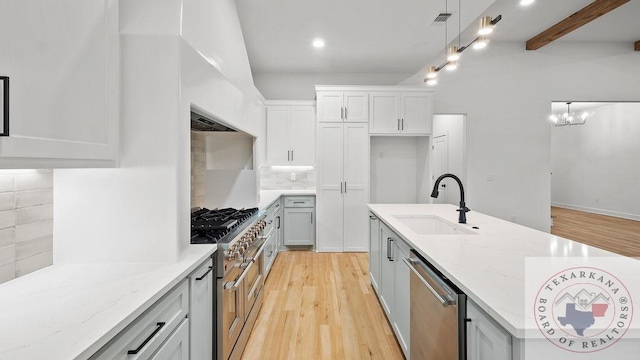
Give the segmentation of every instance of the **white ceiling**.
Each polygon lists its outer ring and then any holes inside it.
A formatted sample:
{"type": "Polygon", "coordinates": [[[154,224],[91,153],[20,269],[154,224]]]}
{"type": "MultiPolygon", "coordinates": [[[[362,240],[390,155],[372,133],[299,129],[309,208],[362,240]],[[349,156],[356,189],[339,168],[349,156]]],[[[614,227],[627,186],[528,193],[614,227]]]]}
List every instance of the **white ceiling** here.
{"type": "MultiPolygon", "coordinates": [[[[254,73],[293,73],[297,72],[328,73],[398,73],[415,74],[445,48],[444,26],[433,24],[436,15],[444,10],[446,4],[453,15],[448,22],[448,37],[450,41],[458,32],[458,0],[428,0],[334,0],[312,1],[288,0],[236,0],[251,66],[254,73]],[[326,48],[314,49],[310,43],[315,36],[325,38],[326,48]]],[[[525,41],[592,2],[594,0],[538,0],[532,5],[525,8],[518,5],[519,0],[461,0],[462,45],[473,39],[478,17],[504,15],[492,37],[492,41],[521,41],[525,41]]],[[[640,0],[632,1],[556,41],[625,41],[631,44],[640,39],[640,21],[636,18],[640,11],[640,0]]]]}

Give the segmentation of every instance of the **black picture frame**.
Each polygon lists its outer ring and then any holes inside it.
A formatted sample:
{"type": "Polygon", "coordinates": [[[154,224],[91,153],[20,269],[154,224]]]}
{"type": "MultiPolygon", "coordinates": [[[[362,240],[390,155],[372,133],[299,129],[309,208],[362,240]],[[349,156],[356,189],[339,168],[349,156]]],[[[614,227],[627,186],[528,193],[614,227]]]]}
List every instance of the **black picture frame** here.
{"type": "Polygon", "coordinates": [[[0,117],[1,115],[0,124],[0,136],[9,136],[9,77],[4,76],[0,76],[0,117]]]}

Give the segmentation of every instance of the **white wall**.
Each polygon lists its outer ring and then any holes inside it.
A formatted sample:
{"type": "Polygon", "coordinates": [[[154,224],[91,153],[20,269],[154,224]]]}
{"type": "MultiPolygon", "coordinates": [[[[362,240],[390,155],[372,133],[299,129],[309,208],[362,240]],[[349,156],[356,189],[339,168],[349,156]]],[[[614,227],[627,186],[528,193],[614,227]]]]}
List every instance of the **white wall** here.
{"type": "MultiPolygon", "coordinates": [[[[457,114],[434,114],[433,119],[433,136],[434,138],[440,135],[446,134],[447,138],[448,152],[448,172],[459,177],[466,187],[466,162],[465,115],[457,114]]],[[[456,205],[458,205],[460,200],[460,196],[457,183],[451,177],[443,180],[449,191],[444,202],[456,205]]],[[[437,177],[443,174],[434,173],[433,176],[437,177]]]]}
{"type": "Polygon", "coordinates": [[[407,78],[411,74],[395,74],[381,73],[377,74],[363,73],[255,73],[254,76],[255,85],[267,100],[315,100],[315,85],[395,85],[407,78]]]}
{"type": "MultiPolygon", "coordinates": [[[[550,189],[551,127],[546,120],[551,100],[610,101],[640,101],[640,62],[629,43],[578,43],[556,42],[536,51],[527,52],[522,42],[506,43],[493,42],[482,52],[465,52],[457,72],[442,72],[434,96],[434,113],[467,113],[467,175],[468,205],[470,209],[549,232],[550,206],[550,189]],[[487,174],[494,174],[494,181],[487,181],[487,174]]],[[[424,71],[402,83],[408,85],[423,84],[424,71]]],[[[469,220],[473,221],[473,213],[468,213],[469,220]]]]}
{"type": "Polygon", "coordinates": [[[640,220],[640,148],[640,103],[616,103],[588,110],[594,114],[583,126],[551,127],[551,201],[553,205],[604,214],[640,220]]]}

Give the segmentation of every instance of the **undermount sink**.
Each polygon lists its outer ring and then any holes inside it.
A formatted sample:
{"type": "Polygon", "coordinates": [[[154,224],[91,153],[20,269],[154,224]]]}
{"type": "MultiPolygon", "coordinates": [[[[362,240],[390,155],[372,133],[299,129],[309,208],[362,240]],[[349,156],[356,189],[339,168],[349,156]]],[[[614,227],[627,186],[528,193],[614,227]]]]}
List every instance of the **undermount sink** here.
{"type": "Polygon", "coordinates": [[[443,235],[466,234],[470,234],[474,235],[477,234],[460,226],[447,221],[436,216],[428,215],[394,215],[395,218],[412,231],[417,234],[424,235],[443,235]]]}

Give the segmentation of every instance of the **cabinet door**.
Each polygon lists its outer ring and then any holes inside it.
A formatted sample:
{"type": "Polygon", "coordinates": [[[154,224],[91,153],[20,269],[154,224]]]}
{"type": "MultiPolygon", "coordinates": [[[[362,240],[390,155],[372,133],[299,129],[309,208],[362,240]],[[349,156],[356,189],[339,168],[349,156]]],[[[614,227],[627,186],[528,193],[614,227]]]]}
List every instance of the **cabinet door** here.
{"type": "Polygon", "coordinates": [[[344,251],[364,252],[368,251],[367,224],[368,209],[366,205],[368,201],[368,172],[369,157],[368,152],[369,144],[368,123],[349,123],[344,126],[344,150],[343,154],[344,164],[343,176],[344,182],[344,251]]]}
{"type": "Polygon", "coordinates": [[[343,148],[343,123],[320,123],[318,129],[318,180],[317,184],[318,238],[317,250],[329,252],[343,252],[343,148]]]}
{"type": "Polygon", "coordinates": [[[181,325],[174,332],[151,358],[151,360],[189,360],[189,319],[184,319],[181,325]]]}
{"type": "Polygon", "coordinates": [[[291,148],[292,152],[291,159],[291,165],[307,165],[312,166],[315,162],[315,130],[316,126],[315,117],[315,110],[313,106],[291,106],[291,148]]]}
{"type": "Polygon", "coordinates": [[[395,238],[391,230],[381,222],[380,227],[380,247],[382,255],[381,258],[381,283],[379,284],[380,292],[379,292],[381,303],[390,323],[393,323],[394,298],[395,286],[394,288],[395,274],[395,266],[393,254],[393,240],[395,238]]]}
{"type": "Polygon", "coordinates": [[[344,106],[345,110],[344,117],[345,121],[350,122],[368,122],[369,118],[368,116],[369,112],[369,108],[368,93],[364,92],[345,92],[343,97],[344,101],[344,106]]]}
{"type": "Polygon", "coordinates": [[[343,98],[343,92],[317,92],[317,106],[318,122],[342,122],[344,117],[343,98]]]}
{"type": "Polygon", "coordinates": [[[211,258],[190,275],[190,309],[189,311],[191,335],[190,343],[192,360],[208,360],[212,359],[213,353],[212,345],[213,337],[213,328],[215,325],[213,308],[214,274],[212,270],[213,264],[211,258]]]}
{"type": "Polygon", "coordinates": [[[291,130],[289,127],[289,123],[291,116],[291,110],[289,106],[269,106],[267,109],[266,132],[266,161],[268,165],[288,165],[290,158],[290,138],[291,130]]]}
{"type": "Polygon", "coordinates": [[[369,234],[369,260],[370,280],[373,287],[379,295],[379,289],[381,257],[380,240],[380,220],[374,215],[370,213],[369,220],[370,229],[369,234]]]}
{"type": "Polygon", "coordinates": [[[396,237],[394,243],[393,242],[395,259],[394,263],[395,267],[394,280],[395,305],[393,326],[402,349],[406,358],[409,358],[410,346],[410,270],[402,260],[403,257],[408,259],[409,255],[409,249],[408,245],[396,237]]]}
{"type": "Polygon", "coordinates": [[[432,115],[431,100],[431,93],[402,93],[401,97],[402,107],[401,129],[403,133],[420,134],[429,134],[432,132],[431,119],[432,115]]]}
{"type": "Polygon", "coordinates": [[[467,354],[468,360],[511,360],[512,347],[511,342],[511,336],[504,330],[496,324],[480,309],[471,301],[467,301],[467,318],[471,320],[467,324],[467,354]]]}
{"type": "Polygon", "coordinates": [[[285,220],[284,235],[284,244],[288,246],[303,245],[314,245],[315,239],[315,227],[314,212],[313,208],[285,208],[284,213],[285,220]]]}
{"type": "Polygon", "coordinates": [[[2,150],[0,157],[10,157],[79,160],[117,160],[117,142],[119,118],[119,41],[117,0],[87,1],[68,0],[50,1],[45,0],[17,1],[3,1],[0,10],[10,17],[0,28],[9,27],[10,31],[0,36],[3,40],[9,33],[10,40],[3,43],[0,65],[5,65],[5,56],[11,58],[9,67],[0,67],[1,75],[10,76],[10,136],[2,139],[2,150]]]}
{"type": "Polygon", "coordinates": [[[396,92],[372,92],[370,95],[370,133],[385,133],[387,134],[400,133],[400,93],[396,92]]]}

